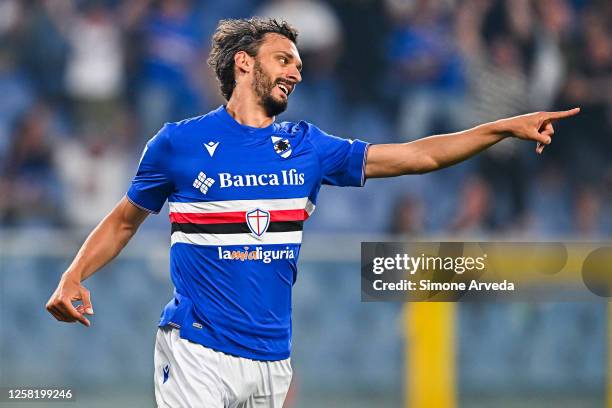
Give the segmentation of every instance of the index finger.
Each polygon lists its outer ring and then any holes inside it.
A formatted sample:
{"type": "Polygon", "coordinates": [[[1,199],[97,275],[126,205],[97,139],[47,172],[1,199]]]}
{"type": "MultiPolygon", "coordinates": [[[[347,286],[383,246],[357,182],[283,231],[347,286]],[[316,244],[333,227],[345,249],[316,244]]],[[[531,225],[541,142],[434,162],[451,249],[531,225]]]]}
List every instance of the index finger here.
{"type": "Polygon", "coordinates": [[[546,119],[554,119],[552,120],[565,118],[573,116],[579,113],[581,108],[577,107],[572,109],[563,111],[550,112],[546,112],[545,115],[546,115],[546,119]]]}

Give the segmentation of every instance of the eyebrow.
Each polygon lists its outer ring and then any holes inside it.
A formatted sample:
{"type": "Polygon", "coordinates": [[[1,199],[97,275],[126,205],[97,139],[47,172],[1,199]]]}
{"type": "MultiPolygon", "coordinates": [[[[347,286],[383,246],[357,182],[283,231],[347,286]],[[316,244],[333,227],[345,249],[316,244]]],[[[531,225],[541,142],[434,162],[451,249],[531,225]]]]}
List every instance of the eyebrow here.
{"type": "MultiPolygon", "coordinates": [[[[292,60],[292,61],[296,59],[293,55],[285,51],[278,51],[275,53],[280,54],[281,54],[286,57],[290,60],[292,60]]],[[[300,72],[302,69],[302,63],[300,62],[298,63],[297,64],[297,68],[300,72]]]]}

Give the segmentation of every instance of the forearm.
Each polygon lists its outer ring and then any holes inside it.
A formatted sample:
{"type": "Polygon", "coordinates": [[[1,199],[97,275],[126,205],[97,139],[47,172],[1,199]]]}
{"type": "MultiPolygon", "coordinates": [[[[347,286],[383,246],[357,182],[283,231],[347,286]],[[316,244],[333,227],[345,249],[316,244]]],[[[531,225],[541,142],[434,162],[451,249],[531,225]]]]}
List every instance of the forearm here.
{"type": "Polygon", "coordinates": [[[437,135],[402,144],[375,145],[370,148],[372,154],[368,155],[367,177],[388,177],[409,174],[422,174],[447,167],[467,159],[498,142],[502,140],[509,135],[504,129],[503,124],[499,121],[484,124],[464,131],[449,134],[437,135]]]}
{"type": "Polygon", "coordinates": [[[63,278],[83,281],[93,274],[117,256],[136,232],[140,224],[146,217],[146,213],[141,210],[134,210],[135,207],[124,198],[100,223],[90,234],[78,252],[74,260],[64,274],[63,278]]]}
{"type": "Polygon", "coordinates": [[[465,160],[497,143],[510,135],[504,131],[503,125],[499,121],[483,124],[467,130],[449,134],[431,136],[409,143],[415,145],[408,148],[415,149],[422,154],[427,161],[425,167],[421,172],[429,172],[447,167],[465,160]]]}

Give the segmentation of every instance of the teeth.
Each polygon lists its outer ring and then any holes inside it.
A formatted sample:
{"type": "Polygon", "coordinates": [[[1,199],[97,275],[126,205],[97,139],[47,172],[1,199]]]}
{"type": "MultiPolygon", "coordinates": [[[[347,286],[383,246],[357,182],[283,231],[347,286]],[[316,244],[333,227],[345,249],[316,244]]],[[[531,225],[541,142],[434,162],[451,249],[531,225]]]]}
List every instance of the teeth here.
{"type": "Polygon", "coordinates": [[[288,95],[289,91],[288,93],[288,88],[287,88],[283,85],[280,84],[278,85],[281,90],[286,94],[288,95]]]}

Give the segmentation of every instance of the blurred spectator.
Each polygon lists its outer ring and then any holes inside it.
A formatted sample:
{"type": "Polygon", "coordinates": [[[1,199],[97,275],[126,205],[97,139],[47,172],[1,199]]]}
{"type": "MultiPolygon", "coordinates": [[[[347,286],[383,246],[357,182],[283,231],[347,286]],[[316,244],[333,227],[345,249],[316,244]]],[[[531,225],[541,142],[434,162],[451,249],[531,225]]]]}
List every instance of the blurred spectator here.
{"type": "Polygon", "coordinates": [[[4,36],[11,32],[15,30],[18,24],[23,12],[22,5],[19,1],[15,0],[5,0],[0,3],[0,35],[4,36]]]}
{"type": "Polygon", "coordinates": [[[405,195],[399,199],[396,203],[393,211],[389,233],[396,235],[406,235],[412,238],[423,233],[424,221],[423,204],[416,196],[410,195],[405,195]]]}
{"type": "Polygon", "coordinates": [[[22,27],[20,28],[19,57],[25,71],[34,84],[40,96],[50,103],[66,105],[66,93],[65,82],[60,79],[64,77],[69,49],[68,39],[66,37],[66,26],[71,25],[70,17],[72,14],[73,1],[56,1],[46,0],[36,2],[22,3],[28,4],[23,17],[22,27]]]}
{"type": "Polygon", "coordinates": [[[536,176],[527,195],[529,199],[529,207],[532,213],[527,224],[529,235],[542,239],[552,239],[560,237],[568,237],[572,231],[572,214],[571,210],[572,194],[571,187],[567,181],[561,168],[556,163],[549,163],[536,176]]]}
{"type": "MultiPolygon", "coordinates": [[[[338,57],[337,75],[342,81],[344,97],[351,103],[364,104],[387,110],[383,104],[387,102],[382,90],[386,72],[386,47],[385,40],[388,36],[389,29],[384,9],[378,0],[328,0],[336,11],[341,22],[344,39],[342,49],[338,57]]],[[[391,123],[391,116],[383,119],[391,123]]]]}
{"type": "Polygon", "coordinates": [[[549,110],[553,108],[566,76],[567,70],[566,58],[563,53],[563,47],[568,41],[573,29],[572,21],[576,18],[567,0],[544,0],[536,2],[538,21],[542,24],[538,24],[534,27],[535,35],[535,52],[533,64],[530,74],[529,99],[531,106],[539,110],[549,110]]]}
{"type": "Polygon", "coordinates": [[[67,92],[74,104],[76,116],[82,132],[105,129],[117,116],[121,107],[119,100],[123,92],[123,82],[124,68],[120,26],[115,23],[112,12],[101,1],[92,1],[85,4],[83,11],[73,17],[70,26],[66,27],[67,37],[70,47],[66,70],[66,86],[67,92]]]}
{"type": "Polygon", "coordinates": [[[17,118],[25,113],[26,109],[32,104],[34,97],[32,88],[28,79],[19,68],[16,64],[15,50],[8,44],[8,40],[0,38],[0,94],[10,97],[0,98],[0,162],[1,162],[9,146],[11,132],[17,118]]]}
{"type": "Polygon", "coordinates": [[[62,224],[64,216],[62,208],[62,194],[61,187],[54,164],[51,135],[51,115],[46,105],[38,104],[21,117],[16,126],[7,157],[3,164],[0,175],[0,224],[6,226],[56,226],[62,224]]]}
{"type": "Polygon", "coordinates": [[[612,30],[595,7],[587,10],[583,18],[584,30],[571,49],[570,71],[559,101],[559,106],[581,106],[584,112],[572,122],[566,123],[562,129],[566,134],[564,138],[564,160],[573,163],[574,170],[570,174],[574,183],[580,185],[586,180],[591,183],[595,180],[601,180],[601,174],[612,166],[609,159],[612,152],[612,30]]]}
{"type": "Polygon", "coordinates": [[[205,101],[198,87],[205,68],[204,34],[201,29],[198,14],[191,0],[161,0],[158,7],[149,10],[141,24],[142,38],[144,45],[142,67],[142,78],[138,100],[144,135],[150,137],[167,121],[175,121],[200,114],[205,101]]]}
{"type": "MultiPolygon", "coordinates": [[[[494,15],[494,2],[473,0],[464,2],[458,14],[457,30],[462,52],[466,59],[469,90],[470,122],[476,124],[518,114],[528,109],[525,105],[527,95],[528,81],[524,68],[524,57],[518,42],[509,31],[496,31],[485,34],[485,22],[494,15]]],[[[508,146],[504,146],[503,150],[508,151],[508,146]]],[[[496,21],[500,26],[502,22],[496,21]]]]}
{"type": "Polygon", "coordinates": [[[109,124],[110,130],[106,133],[85,133],[76,138],[67,139],[62,141],[56,147],[56,156],[58,169],[65,188],[67,198],[65,205],[66,212],[70,215],[70,223],[75,226],[90,228],[99,222],[114,206],[126,192],[129,178],[132,173],[133,159],[129,153],[129,117],[122,116],[109,124]]]}
{"type": "Polygon", "coordinates": [[[452,19],[452,10],[448,8],[447,3],[440,0],[418,0],[411,2],[388,0],[385,2],[388,17],[393,27],[389,40],[388,53],[390,68],[390,85],[398,95],[399,101],[399,131],[401,138],[413,140],[438,132],[458,130],[464,126],[463,84],[464,84],[462,60],[453,35],[454,23],[452,19]]]}
{"type": "Polygon", "coordinates": [[[591,239],[604,236],[601,229],[601,199],[598,193],[591,188],[586,187],[581,189],[578,193],[575,199],[575,208],[574,212],[575,216],[574,221],[575,221],[574,230],[577,236],[586,239],[591,239]]]}
{"type": "Polygon", "coordinates": [[[482,237],[490,234],[492,227],[490,218],[491,218],[493,203],[490,187],[484,179],[477,177],[469,177],[463,185],[460,197],[460,202],[457,209],[457,215],[449,230],[454,234],[462,236],[482,237]]]}

